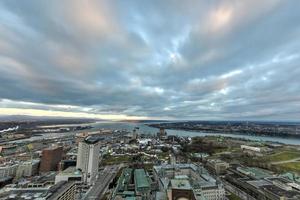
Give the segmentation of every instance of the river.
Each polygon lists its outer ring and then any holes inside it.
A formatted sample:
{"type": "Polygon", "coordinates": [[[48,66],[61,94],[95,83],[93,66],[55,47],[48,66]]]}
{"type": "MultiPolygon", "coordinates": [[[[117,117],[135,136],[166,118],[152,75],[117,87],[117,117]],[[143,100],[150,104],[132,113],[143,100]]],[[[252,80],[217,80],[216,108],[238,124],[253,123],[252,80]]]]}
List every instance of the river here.
{"type": "MultiPolygon", "coordinates": [[[[18,142],[33,141],[42,139],[57,138],[74,135],[79,132],[90,131],[95,131],[100,129],[121,130],[125,129],[129,131],[133,130],[135,127],[139,127],[139,133],[154,134],[158,132],[157,128],[150,127],[141,123],[118,122],[98,122],[89,124],[87,124],[93,126],[93,128],[88,130],[78,131],[74,132],[56,133],[46,133],[41,136],[36,136],[26,139],[19,140],[13,142],[18,142]]],[[[168,129],[167,131],[168,135],[187,136],[193,137],[196,136],[220,136],[238,138],[255,141],[265,141],[276,142],[286,144],[296,145],[300,145],[300,139],[294,138],[273,137],[269,136],[256,136],[252,135],[234,134],[228,134],[200,132],[192,131],[176,130],[172,130],[168,129]]]]}

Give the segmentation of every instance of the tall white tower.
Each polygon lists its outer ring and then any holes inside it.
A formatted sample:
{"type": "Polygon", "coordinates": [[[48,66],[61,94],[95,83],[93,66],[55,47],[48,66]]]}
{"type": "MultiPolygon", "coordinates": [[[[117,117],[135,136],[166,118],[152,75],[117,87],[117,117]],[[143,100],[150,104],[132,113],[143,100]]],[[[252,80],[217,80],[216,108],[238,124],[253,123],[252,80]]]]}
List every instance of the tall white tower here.
{"type": "Polygon", "coordinates": [[[92,184],[95,180],[98,173],[99,158],[100,144],[98,138],[93,137],[89,136],[83,141],[79,143],[78,150],[78,154],[77,159],[76,168],[81,170],[83,175],[83,182],[88,184],[92,184]]]}

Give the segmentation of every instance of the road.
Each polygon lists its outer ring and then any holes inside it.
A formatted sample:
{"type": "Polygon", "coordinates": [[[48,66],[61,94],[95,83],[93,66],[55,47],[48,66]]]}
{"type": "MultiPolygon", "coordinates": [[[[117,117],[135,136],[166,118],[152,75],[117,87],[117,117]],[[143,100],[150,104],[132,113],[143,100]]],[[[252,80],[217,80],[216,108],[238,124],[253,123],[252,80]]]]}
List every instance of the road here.
{"type": "Polygon", "coordinates": [[[97,179],[91,189],[89,190],[84,198],[86,200],[90,200],[101,199],[105,193],[110,183],[115,177],[117,173],[121,167],[121,165],[113,165],[111,166],[106,166],[105,169],[100,172],[97,179]]]}
{"type": "Polygon", "coordinates": [[[292,159],[288,160],[282,161],[271,162],[271,164],[278,165],[279,164],[283,164],[287,163],[300,161],[300,157],[292,159]]]}

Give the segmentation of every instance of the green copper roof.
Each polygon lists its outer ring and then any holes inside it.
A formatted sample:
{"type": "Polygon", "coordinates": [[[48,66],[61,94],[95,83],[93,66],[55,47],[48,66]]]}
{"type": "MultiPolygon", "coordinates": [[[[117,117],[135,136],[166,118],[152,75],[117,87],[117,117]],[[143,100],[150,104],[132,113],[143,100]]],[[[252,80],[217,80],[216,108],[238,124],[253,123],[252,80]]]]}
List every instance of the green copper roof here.
{"type": "Polygon", "coordinates": [[[150,184],[144,169],[137,169],[134,171],[135,181],[135,182],[137,189],[142,188],[150,187],[150,184]]]}

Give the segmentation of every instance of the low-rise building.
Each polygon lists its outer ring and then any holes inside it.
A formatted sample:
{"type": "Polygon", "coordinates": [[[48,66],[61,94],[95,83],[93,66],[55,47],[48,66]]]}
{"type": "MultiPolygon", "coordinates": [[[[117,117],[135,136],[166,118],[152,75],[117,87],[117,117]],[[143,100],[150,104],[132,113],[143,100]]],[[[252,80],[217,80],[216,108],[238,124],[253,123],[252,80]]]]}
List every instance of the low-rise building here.
{"type": "Polygon", "coordinates": [[[174,195],[179,198],[179,193],[183,195],[182,198],[192,199],[194,198],[190,197],[194,195],[195,199],[199,199],[204,198],[211,200],[225,200],[225,191],[222,183],[218,181],[210,175],[204,167],[193,164],[176,164],[170,165],[166,165],[154,166],[154,173],[157,180],[159,184],[160,191],[168,191],[168,198],[173,199],[174,195]],[[175,183],[181,183],[182,187],[178,187],[181,186],[175,183]],[[188,196],[184,196],[183,194],[184,193],[188,196]],[[175,192],[173,196],[173,191],[175,192]],[[189,198],[186,197],[189,196],[189,198]]]}
{"type": "Polygon", "coordinates": [[[151,199],[152,185],[151,179],[148,173],[143,169],[138,169],[127,168],[123,169],[122,173],[118,181],[117,186],[114,192],[113,191],[112,199],[114,200],[129,199],[133,199],[146,200],[151,199]]]}
{"type": "Polygon", "coordinates": [[[135,188],[136,196],[141,196],[142,199],[149,199],[150,197],[151,188],[150,179],[148,175],[146,173],[144,169],[135,169],[134,172],[134,178],[135,188]]]}
{"type": "Polygon", "coordinates": [[[45,199],[48,200],[75,200],[76,189],[76,185],[75,182],[71,181],[72,182],[61,181],[53,186],[49,191],[50,195],[45,199]]]}
{"type": "Polygon", "coordinates": [[[16,163],[6,163],[0,166],[0,178],[13,177],[17,176],[16,175],[17,170],[18,168],[18,164],[16,163]]]}
{"type": "Polygon", "coordinates": [[[82,177],[82,172],[81,174],[80,170],[77,170],[76,167],[70,167],[66,169],[55,176],[55,184],[56,184],[62,181],[81,181],[82,177]]]}
{"type": "Polygon", "coordinates": [[[229,168],[229,163],[223,161],[218,159],[214,159],[212,160],[208,160],[207,165],[208,169],[212,171],[214,173],[218,175],[223,174],[225,174],[227,169],[229,168]]]}
{"type": "Polygon", "coordinates": [[[19,164],[16,173],[16,179],[18,179],[24,177],[30,177],[37,174],[38,172],[40,160],[36,159],[36,160],[25,161],[19,164]]]}

